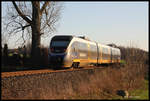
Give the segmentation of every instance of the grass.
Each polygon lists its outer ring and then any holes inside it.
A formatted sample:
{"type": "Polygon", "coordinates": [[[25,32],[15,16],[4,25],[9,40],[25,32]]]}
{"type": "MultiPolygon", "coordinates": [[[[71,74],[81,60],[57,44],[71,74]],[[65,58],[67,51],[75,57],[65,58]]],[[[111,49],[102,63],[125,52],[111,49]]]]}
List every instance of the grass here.
{"type": "Polygon", "coordinates": [[[123,98],[119,96],[118,96],[115,97],[115,96],[111,99],[115,100],[113,99],[127,100],[148,100],[149,98],[149,90],[148,86],[149,84],[148,80],[145,80],[143,83],[142,87],[138,89],[129,91],[129,98],[123,98]]]}
{"type": "Polygon", "coordinates": [[[122,64],[126,64],[126,61],[124,60],[120,60],[121,65],[122,64]]]}
{"type": "Polygon", "coordinates": [[[143,87],[140,89],[135,90],[128,92],[131,94],[131,98],[128,99],[138,100],[136,99],[142,100],[146,100],[144,99],[148,100],[149,98],[149,90],[148,86],[149,84],[148,80],[145,80],[143,84],[143,87]]]}
{"type": "Polygon", "coordinates": [[[9,58],[10,57],[14,55],[11,53],[8,54],[9,58]]]}
{"type": "Polygon", "coordinates": [[[104,99],[117,100],[115,99],[124,100],[148,100],[149,99],[149,95],[147,94],[149,94],[149,90],[147,89],[148,90],[144,90],[136,89],[138,90],[130,91],[131,96],[130,94],[129,98],[122,98],[121,96],[115,95],[113,96],[109,95],[111,96],[107,95],[108,96],[104,95],[103,97],[100,95],[94,93],[90,95],[84,95],[80,96],[82,95],[78,95],[68,98],[71,99],[104,99]]]}
{"type": "Polygon", "coordinates": [[[149,90],[143,90],[137,89],[139,90],[135,90],[130,92],[131,94],[129,97],[129,99],[134,100],[148,100],[149,98],[149,94],[148,96],[149,90]]]}
{"type": "MultiPolygon", "coordinates": [[[[105,99],[116,100],[117,99],[122,100],[146,100],[144,99],[148,100],[149,98],[149,91],[148,87],[149,83],[148,80],[145,79],[145,80],[141,78],[138,78],[137,80],[134,78],[127,78],[133,80],[134,79],[136,81],[133,86],[129,88],[133,88],[128,90],[129,94],[129,98],[124,98],[114,93],[107,93],[107,92],[103,90],[104,91],[99,91],[98,88],[103,89],[103,86],[105,89],[107,85],[108,90],[110,90],[111,92],[111,90],[116,88],[119,89],[119,87],[120,86],[114,83],[116,82],[121,83],[120,80],[118,80],[120,78],[117,79],[118,81],[113,82],[113,81],[110,80],[113,80],[113,78],[119,77],[119,75],[115,75],[113,74],[118,74],[119,71],[113,70],[111,71],[107,72],[106,75],[102,72],[100,73],[104,75],[102,77],[99,74],[98,78],[96,78],[97,76],[93,76],[95,77],[89,81],[92,81],[88,84],[84,84],[84,86],[80,84],[80,90],[82,91],[80,91],[76,94],[74,96],[70,96],[69,99],[105,99]],[[84,91],[88,92],[86,94],[84,93],[85,94],[81,93],[84,91]],[[109,73],[110,75],[110,72],[111,72],[112,76],[108,75],[109,73]],[[99,75],[101,78],[102,79],[98,79],[99,78],[99,75]],[[108,77],[111,78],[107,80],[108,77]],[[107,83],[111,83],[110,85],[107,83]],[[115,76],[112,78],[110,77],[115,76]],[[90,90],[87,89],[90,88],[90,90]],[[104,85],[101,84],[106,84],[104,85]],[[104,77],[105,76],[107,77],[104,77]],[[109,82],[106,82],[107,81],[109,82]],[[111,86],[112,85],[114,86],[111,86]],[[94,87],[91,87],[92,86],[94,87]]],[[[135,66],[133,70],[132,72],[134,72],[136,67],[135,66]]],[[[123,71],[121,72],[125,73],[124,75],[126,75],[126,74],[125,71],[123,71]]],[[[136,74],[132,73],[131,73],[132,75],[132,76],[136,74]]],[[[127,69],[130,68],[129,66],[127,69]]],[[[120,88],[120,89],[122,88],[123,90],[123,87],[120,88]]],[[[110,70],[109,68],[108,70],[110,70]]],[[[129,71],[131,72],[131,70],[129,71]]],[[[127,72],[129,72],[128,70],[127,72]]],[[[124,78],[123,79],[124,81],[124,78]]],[[[116,80],[115,78],[114,81],[115,79],[116,80]]]]}
{"type": "Polygon", "coordinates": [[[112,99],[110,98],[114,96],[111,95],[109,94],[102,92],[104,93],[100,92],[96,92],[94,91],[92,92],[91,92],[87,94],[76,94],[73,96],[68,97],[68,99],[94,99],[92,100],[97,99],[112,99]]]}

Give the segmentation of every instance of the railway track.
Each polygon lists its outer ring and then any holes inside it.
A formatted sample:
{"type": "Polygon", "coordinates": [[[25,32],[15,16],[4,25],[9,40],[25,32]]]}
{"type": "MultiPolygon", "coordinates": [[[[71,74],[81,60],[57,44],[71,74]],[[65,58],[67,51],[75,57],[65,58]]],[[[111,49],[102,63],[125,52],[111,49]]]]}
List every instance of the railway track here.
{"type": "Polygon", "coordinates": [[[1,75],[2,78],[5,78],[19,76],[26,76],[31,75],[44,74],[51,73],[64,72],[79,71],[83,70],[96,69],[101,69],[105,67],[101,66],[99,67],[86,67],[82,68],[70,69],[54,70],[50,69],[34,70],[19,71],[11,72],[2,72],[1,75]]]}

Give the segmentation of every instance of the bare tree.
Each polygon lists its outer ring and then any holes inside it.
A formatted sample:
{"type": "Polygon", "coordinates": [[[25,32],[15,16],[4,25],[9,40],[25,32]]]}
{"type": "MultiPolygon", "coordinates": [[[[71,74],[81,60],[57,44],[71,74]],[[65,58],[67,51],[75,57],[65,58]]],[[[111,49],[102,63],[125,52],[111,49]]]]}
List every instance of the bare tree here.
{"type": "Polygon", "coordinates": [[[26,38],[30,38],[32,41],[32,48],[31,52],[32,60],[34,60],[35,63],[37,58],[37,57],[39,54],[38,50],[40,49],[41,40],[41,36],[46,36],[56,30],[56,23],[58,22],[62,8],[62,3],[46,1],[40,2],[42,1],[38,1],[24,2],[23,1],[19,2],[12,1],[13,6],[11,6],[9,5],[7,16],[7,21],[5,24],[8,31],[8,34],[13,35],[13,36],[19,34],[20,36],[23,40],[23,45],[26,41],[25,37],[26,38]],[[25,32],[26,30],[26,34],[25,32]]]}

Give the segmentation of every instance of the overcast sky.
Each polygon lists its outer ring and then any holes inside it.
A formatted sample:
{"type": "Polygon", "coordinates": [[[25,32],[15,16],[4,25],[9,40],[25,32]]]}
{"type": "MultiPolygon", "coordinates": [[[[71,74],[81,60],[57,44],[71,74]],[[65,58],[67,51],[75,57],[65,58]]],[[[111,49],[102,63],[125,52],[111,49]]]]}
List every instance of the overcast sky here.
{"type": "MultiPolygon", "coordinates": [[[[49,45],[52,36],[56,35],[57,34],[63,34],[68,35],[66,34],[73,35],[84,35],[88,37],[92,40],[100,43],[105,44],[113,43],[117,45],[126,46],[134,46],[148,51],[148,40],[149,42],[148,35],[148,2],[64,2],[64,9],[60,19],[58,29],[57,27],[57,32],[54,32],[51,37],[47,38],[43,40],[42,39],[42,44],[49,45]]],[[[5,7],[4,4],[6,3],[2,3],[2,12],[4,16],[5,11],[5,7]]],[[[9,47],[14,47],[13,43],[9,44],[9,47]]]]}

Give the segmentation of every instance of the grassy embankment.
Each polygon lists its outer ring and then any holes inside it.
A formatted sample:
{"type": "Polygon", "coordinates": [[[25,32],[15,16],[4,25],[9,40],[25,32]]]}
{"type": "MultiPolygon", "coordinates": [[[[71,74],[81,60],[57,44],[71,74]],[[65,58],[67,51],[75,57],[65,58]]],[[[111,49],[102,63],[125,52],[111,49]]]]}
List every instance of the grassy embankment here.
{"type": "MultiPolygon", "coordinates": [[[[134,78],[127,76],[128,75],[120,75],[120,76],[117,81],[117,79],[114,79],[118,77],[116,76],[119,76],[119,73],[116,75],[115,69],[113,70],[111,70],[103,71],[102,74],[104,77],[100,76],[100,75],[96,77],[92,78],[91,76],[91,80],[89,84],[81,83],[79,89],[81,89],[77,93],[70,97],[66,97],[66,98],[73,99],[111,99],[116,100],[114,99],[127,100],[145,100],[145,99],[148,100],[149,98],[149,91],[148,87],[149,83],[148,80],[146,80],[140,77],[134,78]],[[121,96],[117,95],[116,91],[121,89],[126,90],[129,92],[129,96],[128,98],[124,98],[121,96]],[[112,73],[111,77],[109,77],[110,72],[112,73]],[[127,80],[125,80],[125,78],[129,79],[127,80]],[[124,76],[126,76],[127,77],[122,77],[124,76]]],[[[121,71],[120,69],[118,72],[121,71]]]]}

